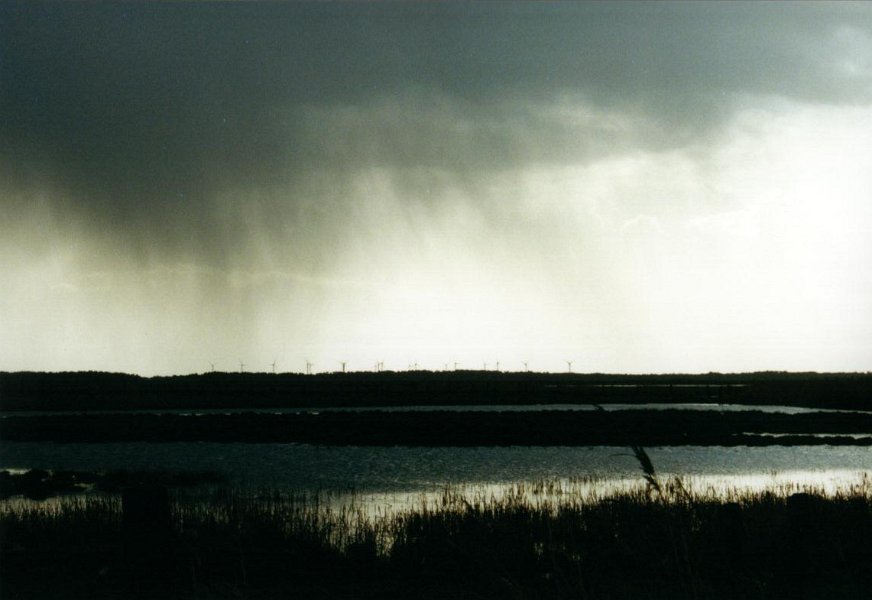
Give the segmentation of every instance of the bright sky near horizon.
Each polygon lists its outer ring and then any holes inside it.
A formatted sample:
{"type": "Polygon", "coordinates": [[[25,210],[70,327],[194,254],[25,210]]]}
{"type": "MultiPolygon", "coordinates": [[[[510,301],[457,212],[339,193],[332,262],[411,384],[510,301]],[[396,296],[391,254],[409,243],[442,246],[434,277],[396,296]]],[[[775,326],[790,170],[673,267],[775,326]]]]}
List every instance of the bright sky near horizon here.
{"type": "Polygon", "coordinates": [[[864,3],[2,3],[0,20],[0,370],[107,370],[151,375],[221,370],[303,371],[308,360],[316,371],[351,370],[455,367],[545,370],[587,372],[688,372],[775,370],[868,371],[872,366],[872,8],[864,3]]]}

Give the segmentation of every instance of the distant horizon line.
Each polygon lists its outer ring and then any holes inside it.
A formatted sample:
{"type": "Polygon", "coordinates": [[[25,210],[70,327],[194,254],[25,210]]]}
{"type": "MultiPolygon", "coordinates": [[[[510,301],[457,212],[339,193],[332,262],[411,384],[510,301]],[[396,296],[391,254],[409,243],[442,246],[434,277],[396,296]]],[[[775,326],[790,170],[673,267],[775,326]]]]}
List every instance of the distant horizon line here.
{"type": "Polygon", "coordinates": [[[817,376],[838,375],[854,375],[867,376],[872,375],[872,371],[832,371],[767,369],[754,371],[704,371],[694,372],[690,371],[650,372],[562,371],[553,371],[459,368],[451,369],[384,369],[377,369],[316,371],[309,372],[301,371],[282,371],[278,372],[266,371],[214,370],[183,373],[145,375],[133,372],[94,370],[58,370],[54,371],[24,370],[0,370],[0,375],[32,374],[37,375],[89,374],[120,375],[147,379],[177,377],[190,377],[216,375],[241,375],[284,376],[291,375],[308,377],[320,375],[334,375],[345,376],[363,374],[369,375],[426,373],[433,374],[466,373],[479,373],[517,375],[525,375],[602,376],[612,377],[619,376],[635,377],[702,376],[712,375],[731,376],[756,375],[813,375],[817,376]]]}

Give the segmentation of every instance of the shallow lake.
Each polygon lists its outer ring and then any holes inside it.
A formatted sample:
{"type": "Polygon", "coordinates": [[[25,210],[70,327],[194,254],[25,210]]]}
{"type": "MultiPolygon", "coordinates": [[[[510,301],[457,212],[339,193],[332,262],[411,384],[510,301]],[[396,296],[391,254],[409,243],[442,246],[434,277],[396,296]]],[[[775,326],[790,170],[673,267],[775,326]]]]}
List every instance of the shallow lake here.
{"type": "MultiPolygon", "coordinates": [[[[0,468],[31,468],[83,470],[138,470],[216,472],[225,476],[229,485],[244,488],[270,487],[283,489],[341,491],[352,489],[362,493],[412,493],[437,491],[447,484],[458,486],[496,485],[553,480],[591,479],[612,480],[641,480],[641,470],[629,447],[480,447],[472,448],[340,447],[285,444],[163,443],[67,444],[32,442],[0,443],[0,468]]],[[[684,446],[647,449],[654,465],[662,477],[676,475],[704,483],[711,481],[732,482],[736,486],[758,487],[765,481],[799,481],[831,488],[841,480],[852,482],[868,470],[872,476],[872,448],[851,446],[828,446],[704,447],[684,446]]]]}

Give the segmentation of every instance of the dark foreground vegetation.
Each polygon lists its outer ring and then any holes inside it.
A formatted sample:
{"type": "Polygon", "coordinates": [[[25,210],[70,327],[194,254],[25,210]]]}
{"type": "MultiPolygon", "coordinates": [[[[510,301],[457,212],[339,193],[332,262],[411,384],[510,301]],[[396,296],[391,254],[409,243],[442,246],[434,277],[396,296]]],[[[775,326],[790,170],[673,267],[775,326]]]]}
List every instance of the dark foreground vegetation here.
{"type": "Polygon", "coordinates": [[[63,499],[59,505],[0,504],[0,579],[3,599],[84,598],[274,599],[279,598],[343,599],[456,598],[609,599],[868,598],[872,585],[872,502],[867,484],[832,497],[774,492],[739,495],[728,500],[692,495],[676,481],[661,484],[652,475],[653,486],[610,498],[586,499],[570,493],[537,500],[535,494],[516,492],[501,498],[461,497],[449,491],[434,504],[373,518],[352,505],[334,509],[322,499],[268,491],[255,497],[221,492],[208,497],[168,496],[164,488],[135,488],[124,495],[63,499]]]}
{"type": "Polygon", "coordinates": [[[668,375],[640,375],[521,373],[483,371],[334,373],[318,375],[214,372],[198,375],[146,378],[133,375],[93,372],[55,373],[0,373],[0,410],[108,410],[216,408],[291,408],[329,406],[363,406],[588,403],[665,403],[713,402],[755,405],[781,405],[860,410],[872,410],[872,374],[793,373],[771,372],[738,374],[668,375]]]}
{"type": "Polygon", "coordinates": [[[302,412],[297,414],[246,413],[193,415],[125,413],[12,416],[0,419],[0,439],[7,441],[102,442],[192,442],[304,443],[329,445],[440,446],[553,445],[559,446],[628,445],[632,443],[650,446],[690,445],[872,445],[872,413],[822,412],[791,414],[754,411],[633,410],[612,411],[574,411],[474,412],[440,411],[421,412],[399,411],[302,412]]]}

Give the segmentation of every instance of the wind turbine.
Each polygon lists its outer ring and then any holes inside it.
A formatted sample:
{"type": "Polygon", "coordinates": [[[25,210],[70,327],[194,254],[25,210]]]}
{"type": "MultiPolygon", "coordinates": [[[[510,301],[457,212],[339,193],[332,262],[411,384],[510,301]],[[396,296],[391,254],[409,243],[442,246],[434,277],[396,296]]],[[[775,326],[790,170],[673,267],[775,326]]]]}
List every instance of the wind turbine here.
{"type": "Polygon", "coordinates": [[[342,371],[342,373],[346,373],[346,367],[347,361],[339,361],[341,365],[342,371]]]}
{"type": "Polygon", "coordinates": [[[312,372],[312,368],[314,365],[307,358],[306,363],[306,374],[311,376],[312,372]]]}
{"type": "Polygon", "coordinates": [[[529,372],[529,361],[524,361],[523,363],[525,370],[525,372],[529,372]]]}
{"type": "Polygon", "coordinates": [[[240,373],[244,372],[244,368],[245,364],[244,362],[240,361],[240,373]]]}
{"type": "Polygon", "coordinates": [[[496,361],[495,366],[497,372],[501,371],[500,370],[500,362],[498,361],[496,361]]]}
{"type": "Polygon", "coordinates": [[[276,362],[275,360],[271,363],[272,369],[272,373],[275,374],[276,374],[276,362]]]}
{"type": "Polygon", "coordinates": [[[566,361],[566,362],[568,366],[568,372],[571,373],[572,373],[572,362],[574,361],[566,361]]]}
{"type": "Polygon", "coordinates": [[[215,364],[213,362],[209,362],[209,363],[211,367],[211,371],[214,372],[215,370],[215,364]]]}

